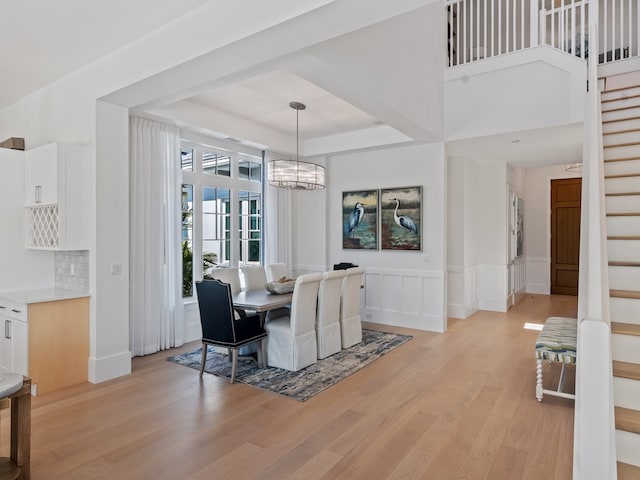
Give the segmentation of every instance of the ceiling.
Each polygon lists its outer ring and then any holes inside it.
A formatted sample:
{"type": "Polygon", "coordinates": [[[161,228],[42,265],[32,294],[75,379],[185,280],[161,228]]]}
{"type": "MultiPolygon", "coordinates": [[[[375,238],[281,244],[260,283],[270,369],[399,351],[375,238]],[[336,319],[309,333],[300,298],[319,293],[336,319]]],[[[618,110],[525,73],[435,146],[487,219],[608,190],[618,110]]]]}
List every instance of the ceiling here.
{"type": "Polygon", "coordinates": [[[228,85],[188,98],[188,101],[256,123],[273,130],[292,135],[296,134],[296,111],[288,106],[291,101],[303,102],[307,108],[299,112],[299,135],[301,139],[316,138],[373,127],[380,123],[377,119],[310,82],[288,71],[276,70],[228,85]]]}
{"type": "MultiPolygon", "coordinates": [[[[206,3],[208,0],[111,0],[107,2],[96,0],[8,0],[0,20],[0,43],[11,46],[10,61],[0,62],[0,109],[89,64],[206,3]]],[[[281,66],[274,65],[272,70],[232,83],[204,91],[182,100],[210,110],[223,113],[288,136],[295,136],[296,126],[295,112],[289,106],[290,101],[303,101],[308,109],[299,112],[300,139],[307,140],[384,127],[393,127],[389,118],[381,119],[369,113],[377,111],[360,102],[360,109],[351,102],[322,88],[281,66]]],[[[484,162],[503,161],[521,167],[566,163],[581,159],[582,128],[580,125],[455,141],[447,145],[449,154],[470,157],[484,162]]],[[[235,137],[234,131],[218,133],[235,137]]]]}
{"type": "Polygon", "coordinates": [[[74,71],[137,39],[208,1],[204,0],[56,0],[7,0],[2,2],[2,13],[0,17],[0,43],[3,47],[3,58],[0,64],[0,109],[9,105],[74,71]]]}

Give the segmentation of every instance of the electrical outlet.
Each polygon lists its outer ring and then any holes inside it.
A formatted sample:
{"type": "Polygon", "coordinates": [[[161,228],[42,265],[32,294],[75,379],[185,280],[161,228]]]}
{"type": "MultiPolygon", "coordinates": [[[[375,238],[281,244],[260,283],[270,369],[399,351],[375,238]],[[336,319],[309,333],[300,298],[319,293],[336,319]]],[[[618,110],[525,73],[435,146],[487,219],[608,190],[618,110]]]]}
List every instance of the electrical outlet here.
{"type": "Polygon", "coordinates": [[[121,264],[111,264],[111,275],[120,275],[121,273],[121,264]]]}

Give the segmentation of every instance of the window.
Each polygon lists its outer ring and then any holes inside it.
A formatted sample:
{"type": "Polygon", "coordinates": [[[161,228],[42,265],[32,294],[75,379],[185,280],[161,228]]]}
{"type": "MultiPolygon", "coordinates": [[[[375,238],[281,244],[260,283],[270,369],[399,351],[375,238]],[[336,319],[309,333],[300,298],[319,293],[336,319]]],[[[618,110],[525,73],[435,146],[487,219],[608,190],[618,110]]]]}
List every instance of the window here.
{"type": "Polygon", "coordinates": [[[254,181],[261,182],[262,178],[262,163],[243,156],[240,158],[239,165],[239,178],[254,181]]]}
{"type": "Polygon", "coordinates": [[[204,151],[202,155],[202,169],[203,173],[229,177],[231,172],[231,166],[230,168],[231,158],[228,153],[220,153],[209,151],[204,151]]]}
{"type": "Polygon", "coordinates": [[[261,203],[262,195],[258,193],[254,193],[242,191],[239,194],[239,226],[240,224],[239,235],[240,242],[239,244],[240,260],[246,263],[260,263],[261,227],[261,203]]]}
{"type": "Polygon", "coordinates": [[[230,190],[212,187],[204,186],[202,200],[202,247],[203,269],[214,267],[219,264],[228,266],[231,259],[230,254],[230,215],[231,211],[230,196],[230,190]]]}
{"type": "Polygon", "coordinates": [[[182,241],[183,277],[183,297],[190,297],[193,293],[193,201],[193,185],[183,184],[182,187],[181,207],[182,213],[182,233],[181,237],[182,241]]]}
{"type": "Polygon", "coordinates": [[[183,141],[181,158],[182,166],[182,244],[183,266],[183,297],[193,297],[193,282],[202,278],[210,268],[239,266],[245,264],[259,264],[262,259],[262,160],[260,151],[253,155],[187,141],[183,141]]]}

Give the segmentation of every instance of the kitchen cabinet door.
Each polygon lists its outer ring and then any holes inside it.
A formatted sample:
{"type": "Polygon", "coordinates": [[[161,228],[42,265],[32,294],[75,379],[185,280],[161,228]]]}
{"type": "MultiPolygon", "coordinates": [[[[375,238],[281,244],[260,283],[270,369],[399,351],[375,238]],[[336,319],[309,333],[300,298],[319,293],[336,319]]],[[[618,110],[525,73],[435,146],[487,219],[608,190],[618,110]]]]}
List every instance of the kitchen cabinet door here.
{"type": "Polygon", "coordinates": [[[49,205],[58,203],[58,171],[59,143],[51,143],[32,150],[25,151],[25,206],[49,205]]]}

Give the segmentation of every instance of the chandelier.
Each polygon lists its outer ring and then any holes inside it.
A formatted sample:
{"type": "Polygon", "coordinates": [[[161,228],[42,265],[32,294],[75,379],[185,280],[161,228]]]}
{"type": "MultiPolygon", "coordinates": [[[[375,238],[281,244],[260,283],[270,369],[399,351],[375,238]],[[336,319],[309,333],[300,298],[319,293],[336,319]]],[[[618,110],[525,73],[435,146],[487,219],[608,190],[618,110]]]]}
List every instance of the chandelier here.
{"type": "Polygon", "coordinates": [[[303,110],[307,107],[299,102],[290,102],[289,106],[296,111],[296,155],[295,160],[285,157],[274,156],[269,162],[268,175],[269,184],[277,187],[304,190],[313,190],[325,188],[325,174],[323,166],[313,163],[299,160],[299,111],[303,110]]]}

